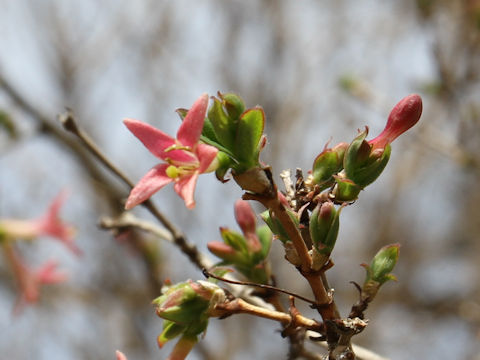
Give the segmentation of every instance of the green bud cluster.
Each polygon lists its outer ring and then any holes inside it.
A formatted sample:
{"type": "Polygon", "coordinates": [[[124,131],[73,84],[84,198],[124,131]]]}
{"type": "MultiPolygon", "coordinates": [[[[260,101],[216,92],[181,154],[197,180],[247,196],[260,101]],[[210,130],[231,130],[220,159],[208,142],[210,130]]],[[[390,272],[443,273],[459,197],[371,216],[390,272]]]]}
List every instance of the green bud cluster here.
{"type": "Polygon", "coordinates": [[[156,314],[164,320],[163,329],[162,333],[158,336],[157,340],[160,347],[170,340],[180,335],[193,339],[206,330],[208,324],[209,312],[215,305],[224,301],[225,297],[224,291],[216,285],[210,282],[202,281],[188,281],[169,286],[165,286],[162,290],[162,295],[152,302],[156,307],[156,314]]]}

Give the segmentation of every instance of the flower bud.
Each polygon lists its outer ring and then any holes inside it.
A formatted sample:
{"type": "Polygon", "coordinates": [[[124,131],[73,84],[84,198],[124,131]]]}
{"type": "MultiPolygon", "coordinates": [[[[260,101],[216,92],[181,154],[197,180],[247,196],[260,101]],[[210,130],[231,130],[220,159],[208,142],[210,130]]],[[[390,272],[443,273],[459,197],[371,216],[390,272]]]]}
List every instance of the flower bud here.
{"type": "Polygon", "coordinates": [[[422,113],[422,100],[420,96],[416,94],[412,94],[407,96],[397,103],[390,113],[385,127],[381,134],[374,139],[369,141],[369,143],[373,149],[385,148],[389,144],[394,141],[397,137],[415,125],[419,120],[422,113]]]}
{"type": "Polygon", "coordinates": [[[335,175],[334,177],[336,182],[336,186],[333,191],[333,193],[335,200],[340,201],[349,202],[353,201],[357,199],[358,195],[362,189],[351,180],[343,177],[335,175]]]}
{"type": "Polygon", "coordinates": [[[367,270],[366,278],[362,290],[367,296],[373,299],[380,287],[386,282],[390,280],[396,280],[396,277],[390,273],[395,266],[399,255],[399,244],[393,244],[382,247],[377,253],[369,265],[363,263],[362,266],[367,270]]]}
{"type": "MultiPolygon", "coordinates": [[[[290,239],[287,232],[284,228],[281,222],[273,215],[271,211],[267,210],[260,214],[260,215],[272,232],[280,241],[285,244],[286,242],[290,241],[290,239]]],[[[286,211],[289,216],[298,228],[299,224],[299,221],[296,213],[291,210],[287,208],[286,211]]]]}
{"type": "Polygon", "coordinates": [[[309,231],[313,244],[318,252],[325,255],[330,255],[334,247],[338,233],[339,227],[339,220],[340,210],[337,211],[333,203],[329,201],[323,203],[319,203],[312,213],[310,219],[309,231]]]}
{"type": "Polygon", "coordinates": [[[208,250],[213,254],[228,263],[234,263],[242,261],[242,254],[229,245],[219,241],[212,241],[207,244],[208,250]]]}
{"type": "Polygon", "coordinates": [[[198,335],[206,330],[210,313],[214,309],[216,305],[225,301],[225,294],[223,290],[215,284],[204,281],[200,281],[194,282],[190,280],[189,281],[163,288],[163,294],[152,302],[156,307],[156,314],[165,320],[163,330],[157,340],[160,347],[170,340],[181,334],[189,337],[193,339],[198,335]]]}
{"type": "Polygon", "coordinates": [[[207,244],[209,250],[224,261],[220,265],[231,265],[251,281],[259,283],[267,283],[270,277],[269,267],[266,259],[270,249],[272,238],[272,234],[267,226],[256,228],[256,218],[255,214],[247,201],[240,200],[235,203],[235,215],[237,222],[242,230],[243,235],[231,230],[227,228],[220,228],[221,235],[224,242],[211,242],[207,244]]]}
{"type": "Polygon", "coordinates": [[[368,128],[367,128],[357,136],[350,145],[347,150],[344,157],[344,167],[346,176],[361,188],[363,188],[375,181],[384,169],[389,159],[391,151],[391,148],[388,143],[385,148],[372,151],[372,147],[365,139],[368,133],[368,128]]]}
{"type": "Polygon", "coordinates": [[[235,217],[238,224],[246,238],[248,242],[249,250],[253,252],[260,250],[261,246],[256,233],[256,216],[248,202],[243,200],[237,200],[235,203],[235,217]]]}
{"type": "Polygon", "coordinates": [[[346,143],[340,143],[332,148],[328,148],[325,146],[324,150],[318,155],[314,161],[312,168],[313,183],[325,188],[331,185],[333,178],[331,177],[343,169],[343,160],[345,152],[349,145],[346,143]]]}

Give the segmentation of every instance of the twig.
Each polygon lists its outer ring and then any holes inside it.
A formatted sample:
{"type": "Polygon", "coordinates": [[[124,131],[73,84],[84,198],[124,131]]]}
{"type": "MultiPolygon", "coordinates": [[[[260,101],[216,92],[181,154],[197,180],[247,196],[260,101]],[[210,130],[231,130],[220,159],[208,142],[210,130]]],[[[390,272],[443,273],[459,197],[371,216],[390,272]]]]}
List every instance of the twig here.
{"type": "Polygon", "coordinates": [[[205,269],[203,269],[202,272],[205,277],[210,277],[216,279],[220,281],[238,285],[250,286],[257,287],[287,294],[311,304],[316,305],[318,304],[314,301],[292,292],[283,289],[268,285],[249,282],[232,280],[217,276],[209,272],[205,269]]]}

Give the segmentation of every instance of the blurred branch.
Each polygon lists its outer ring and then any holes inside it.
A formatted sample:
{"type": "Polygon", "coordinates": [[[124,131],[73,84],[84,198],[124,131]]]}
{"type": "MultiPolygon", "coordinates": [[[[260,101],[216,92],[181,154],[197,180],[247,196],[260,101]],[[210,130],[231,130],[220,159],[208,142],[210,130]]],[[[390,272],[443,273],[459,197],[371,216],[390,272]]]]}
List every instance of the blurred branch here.
{"type": "Polygon", "coordinates": [[[77,158],[79,164],[85,168],[90,175],[94,183],[94,186],[99,186],[110,202],[111,206],[118,209],[119,205],[115,199],[121,198],[125,194],[106,177],[88,155],[83,147],[65,135],[63,131],[57,127],[50,121],[48,116],[45,115],[33,105],[15,89],[5,77],[0,72],[0,87],[14,102],[17,106],[31,117],[39,126],[40,131],[50,136],[56,141],[70,150],[73,155],[77,158]]]}
{"type": "Polygon", "coordinates": [[[121,230],[127,228],[134,227],[152,234],[159,238],[167,241],[173,243],[174,241],[172,234],[164,229],[148,221],[143,220],[138,218],[133,214],[128,212],[123,212],[120,216],[116,218],[108,217],[102,217],[99,224],[101,228],[111,230],[121,230]]]}

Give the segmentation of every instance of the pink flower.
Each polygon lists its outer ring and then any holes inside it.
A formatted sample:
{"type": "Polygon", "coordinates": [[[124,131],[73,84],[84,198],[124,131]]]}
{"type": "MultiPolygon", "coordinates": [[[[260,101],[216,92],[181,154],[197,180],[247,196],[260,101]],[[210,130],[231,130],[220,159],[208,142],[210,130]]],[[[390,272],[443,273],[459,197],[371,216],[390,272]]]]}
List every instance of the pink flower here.
{"type": "Polygon", "coordinates": [[[74,236],[75,232],[73,228],[62,221],[59,216],[59,212],[67,196],[66,192],[60,192],[52,202],[44,215],[36,219],[32,220],[0,219],[0,228],[5,232],[7,236],[13,238],[34,239],[41,236],[50,236],[59,240],[63,243],[73,252],[78,255],[81,255],[81,250],[74,244],[74,236]]]}
{"type": "Polygon", "coordinates": [[[372,147],[372,151],[376,149],[384,149],[386,145],[391,143],[400,135],[405,132],[416,124],[420,118],[422,111],[422,100],[420,96],[416,94],[411,94],[402,99],[400,102],[395,105],[390,114],[386,125],[382,133],[372,140],[368,142],[372,147]]]}
{"type": "Polygon", "coordinates": [[[177,133],[176,139],[149,125],[139,121],[125,118],[124,123],[127,127],[145,146],[152,154],[165,162],[155,166],[145,175],[131,191],[124,208],[130,209],[150,198],[153,194],[169,183],[174,181],[174,189],[185,202],[186,207],[191,209],[195,206],[194,191],[199,174],[215,170],[216,166],[215,159],[218,151],[215,147],[201,143],[199,141],[203,126],[208,105],[208,94],[203,94],[196,101],[186,115],[177,133]]]}
{"type": "Polygon", "coordinates": [[[40,287],[45,284],[51,284],[63,282],[67,279],[67,275],[56,270],[58,263],[54,260],[50,260],[48,261],[37,269],[33,270],[27,265],[23,261],[17,253],[12,245],[8,243],[4,243],[3,248],[5,256],[9,263],[18,285],[19,289],[19,298],[17,302],[16,311],[18,311],[25,303],[32,304],[38,301],[40,294],[40,287]]]}

